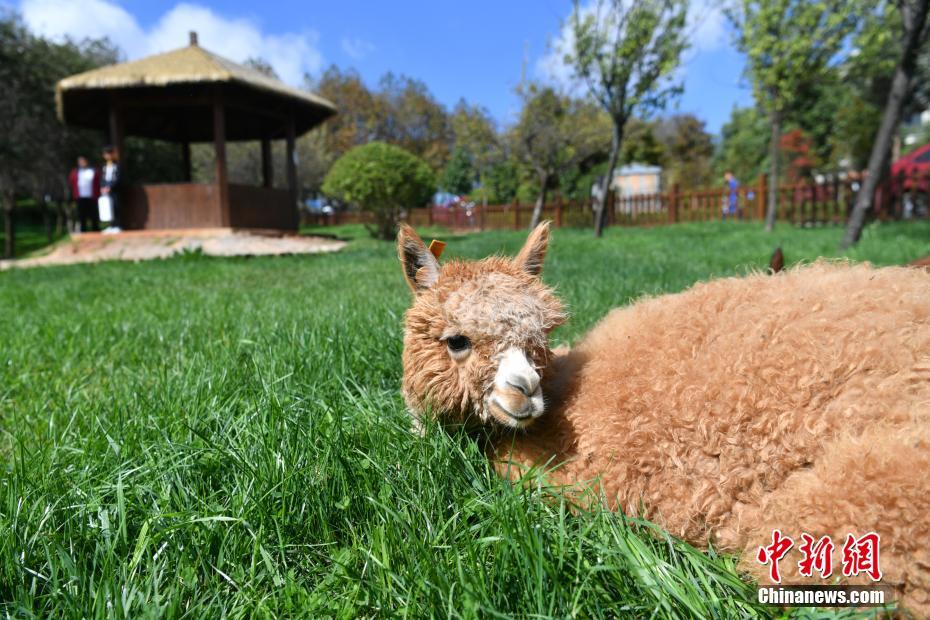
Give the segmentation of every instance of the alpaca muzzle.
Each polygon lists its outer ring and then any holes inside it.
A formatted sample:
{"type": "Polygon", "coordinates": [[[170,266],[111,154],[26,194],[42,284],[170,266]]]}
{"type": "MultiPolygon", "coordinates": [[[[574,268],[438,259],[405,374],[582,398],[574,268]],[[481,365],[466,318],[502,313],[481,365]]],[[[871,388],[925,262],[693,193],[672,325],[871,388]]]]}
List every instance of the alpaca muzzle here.
{"type": "Polygon", "coordinates": [[[539,375],[523,351],[517,348],[510,348],[503,353],[495,376],[492,389],[486,399],[485,406],[489,416],[499,423],[512,428],[525,428],[544,413],[544,404],[539,375]]]}

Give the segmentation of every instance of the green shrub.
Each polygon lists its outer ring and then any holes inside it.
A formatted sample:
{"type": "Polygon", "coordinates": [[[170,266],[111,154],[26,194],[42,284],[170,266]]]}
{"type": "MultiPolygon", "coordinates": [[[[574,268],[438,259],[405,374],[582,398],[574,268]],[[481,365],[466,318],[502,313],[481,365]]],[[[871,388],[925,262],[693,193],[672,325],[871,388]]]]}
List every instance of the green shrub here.
{"type": "Polygon", "coordinates": [[[372,235],[384,239],[393,239],[403,210],[422,206],[426,204],[435,190],[436,182],[433,172],[423,160],[399,147],[380,142],[373,142],[351,149],[335,162],[324,180],[323,189],[325,194],[356,205],[361,209],[375,214],[376,227],[368,227],[372,235]]]}

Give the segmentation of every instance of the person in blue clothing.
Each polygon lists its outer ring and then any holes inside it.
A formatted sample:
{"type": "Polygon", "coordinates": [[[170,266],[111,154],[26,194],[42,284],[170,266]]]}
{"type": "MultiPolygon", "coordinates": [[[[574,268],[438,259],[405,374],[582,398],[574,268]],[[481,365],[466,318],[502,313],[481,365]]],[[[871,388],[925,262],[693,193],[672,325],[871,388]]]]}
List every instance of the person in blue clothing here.
{"type": "Polygon", "coordinates": [[[723,210],[723,220],[726,220],[728,216],[739,218],[740,214],[738,206],[739,182],[730,170],[725,172],[724,178],[727,188],[727,195],[723,210]]]}

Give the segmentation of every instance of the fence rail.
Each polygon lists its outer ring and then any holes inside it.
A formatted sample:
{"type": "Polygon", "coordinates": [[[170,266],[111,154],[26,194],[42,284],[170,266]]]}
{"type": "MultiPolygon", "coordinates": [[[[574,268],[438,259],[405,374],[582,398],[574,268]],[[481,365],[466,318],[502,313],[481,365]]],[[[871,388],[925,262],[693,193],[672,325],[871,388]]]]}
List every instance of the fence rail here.
{"type": "MultiPolygon", "coordinates": [[[[763,176],[754,184],[741,186],[736,190],[736,212],[728,212],[731,202],[730,191],[726,188],[708,188],[682,191],[675,187],[666,192],[620,196],[611,193],[607,206],[607,224],[621,226],[652,226],[684,222],[707,221],[730,218],[754,221],[764,221],[768,196],[767,177],[763,176]]],[[[836,178],[821,183],[807,182],[780,185],[776,191],[778,203],[777,218],[798,225],[844,224],[855,202],[858,185],[857,180],[836,178]]],[[[439,225],[462,230],[522,229],[528,226],[532,217],[533,205],[513,203],[504,205],[476,205],[464,207],[445,207],[435,206],[408,210],[404,219],[413,226],[439,225]]],[[[881,219],[890,219],[920,215],[926,216],[926,209],[930,202],[930,175],[900,177],[883,183],[876,192],[871,216],[881,219]]],[[[593,201],[565,201],[558,199],[544,206],[542,218],[552,221],[556,227],[587,227],[593,224],[593,201]]],[[[373,222],[372,214],[361,212],[338,212],[329,215],[303,214],[303,224],[323,226],[373,222]]]]}

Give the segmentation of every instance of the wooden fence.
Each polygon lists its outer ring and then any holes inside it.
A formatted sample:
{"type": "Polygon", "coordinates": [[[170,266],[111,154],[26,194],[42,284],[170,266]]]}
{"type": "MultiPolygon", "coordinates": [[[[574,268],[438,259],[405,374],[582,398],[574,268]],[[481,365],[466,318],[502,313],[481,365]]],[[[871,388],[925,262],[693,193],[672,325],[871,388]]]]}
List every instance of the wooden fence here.
{"type": "MultiPolygon", "coordinates": [[[[709,221],[727,218],[755,221],[764,221],[768,196],[767,180],[763,174],[754,184],[740,186],[737,191],[737,212],[733,214],[724,212],[730,201],[729,190],[724,187],[680,191],[677,186],[665,192],[624,196],[610,195],[607,206],[607,224],[621,226],[651,226],[684,222],[709,221]]],[[[855,180],[835,178],[821,183],[808,182],[782,185],[778,187],[778,219],[800,226],[845,223],[855,201],[858,185],[855,180]]],[[[408,210],[404,219],[414,227],[438,225],[461,230],[521,229],[529,226],[534,205],[513,203],[505,205],[476,205],[468,207],[444,207],[436,206],[408,210]]],[[[907,200],[930,204],[930,178],[924,177],[908,179],[899,178],[883,184],[876,193],[872,215],[883,220],[905,216],[907,200]]],[[[556,227],[588,227],[593,225],[593,205],[591,201],[564,201],[558,198],[544,207],[542,218],[551,220],[556,227]]],[[[321,226],[372,222],[371,214],[358,212],[341,212],[328,215],[304,214],[303,224],[321,226]]]]}

